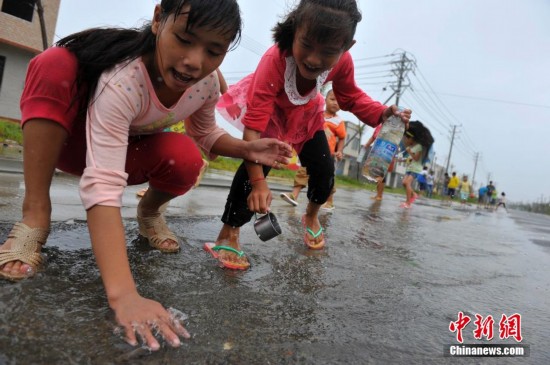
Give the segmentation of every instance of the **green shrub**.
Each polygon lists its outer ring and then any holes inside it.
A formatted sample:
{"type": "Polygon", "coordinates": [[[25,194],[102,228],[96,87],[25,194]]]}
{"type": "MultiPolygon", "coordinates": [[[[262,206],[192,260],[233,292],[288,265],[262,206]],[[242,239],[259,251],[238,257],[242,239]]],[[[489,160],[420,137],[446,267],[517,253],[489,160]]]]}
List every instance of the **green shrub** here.
{"type": "Polygon", "coordinates": [[[6,140],[12,140],[16,142],[21,145],[23,137],[22,136],[22,132],[19,124],[11,121],[0,119],[0,142],[6,140]]]}

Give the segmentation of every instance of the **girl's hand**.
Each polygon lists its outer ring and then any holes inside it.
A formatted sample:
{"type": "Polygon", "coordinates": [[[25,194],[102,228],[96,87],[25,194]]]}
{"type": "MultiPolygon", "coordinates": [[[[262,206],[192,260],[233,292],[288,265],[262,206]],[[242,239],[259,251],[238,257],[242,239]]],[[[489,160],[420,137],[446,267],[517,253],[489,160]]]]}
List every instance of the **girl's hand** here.
{"type": "Polygon", "coordinates": [[[138,338],[153,351],[160,349],[160,345],[154,334],[160,334],[172,347],[179,347],[181,344],[179,337],[190,338],[190,335],[180,322],[171,316],[169,312],[159,303],[155,301],[141,297],[136,291],[135,293],[127,294],[116,300],[110,300],[110,306],[114,310],[117,323],[123,327],[126,339],[129,344],[135,346],[139,344],[138,338]]]}
{"type": "Polygon", "coordinates": [[[336,160],[340,161],[340,159],[341,161],[343,157],[343,153],[340,151],[336,151],[334,157],[335,155],[336,160]]]}
{"type": "Polygon", "coordinates": [[[247,141],[245,155],[245,159],[249,161],[268,166],[276,167],[280,164],[288,164],[290,156],[292,158],[292,150],[291,146],[274,138],[262,138],[254,140],[247,141]]]}
{"type": "Polygon", "coordinates": [[[252,190],[247,199],[247,202],[249,210],[255,212],[263,214],[268,213],[269,209],[272,199],[272,194],[268,186],[267,182],[264,180],[253,184],[252,190]]]}
{"type": "Polygon", "coordinates": [[[392,105],[385,110],[382,116],[383,120],[384,121],[385,121],[390,117],[393,115],[399,116],[405,125],[405,128],[408,129],[408,125],[411,117],[412,111],[409,109],[404,109],[401,111],[399,111],[399,107],[395,105],[392,105]]]}

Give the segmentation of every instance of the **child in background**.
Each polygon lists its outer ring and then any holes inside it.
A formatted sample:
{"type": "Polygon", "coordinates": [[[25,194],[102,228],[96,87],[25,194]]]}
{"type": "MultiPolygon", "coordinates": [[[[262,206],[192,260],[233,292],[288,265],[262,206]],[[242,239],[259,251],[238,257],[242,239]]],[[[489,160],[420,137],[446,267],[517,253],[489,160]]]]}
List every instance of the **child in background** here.
{"type": "Polygon", "coordinates": [[[425,196],[427,195],[426,190],[427,192],[427,176],[428,172],[427,171],[428,167],[424,166],[422,171],[417,175],[418,188],[420,197],[421,196],[425,196]]]}
{"type": "Polygon", "coordinates": [[[444,173],[443,182],[443,188],[442,186],[443,197],[445,200],[448,195],[448,185],[450,181],[450,177],[448,173],[446,172],[444,173]]]}
{"type": "Polygon", "coordinates": [[[486,187],[486,201],[485,208],[489,208],[494,198],[493,197],[494,193],[496,189],[493,183],[493,181],[490,181],[488,185],[486,187]]]}
{"type": "MultiPolygon", "coordinates": [[[[346,135],[346,128],[344,120],[336,114],[340,109],[336,98],[332,89],[332,82],[329,82],[324,85],[322,92],[325,96],[324,129],[331,154],[335,161],[341,161],[343,158],[343,152],[346,135]]],[[[334,208],[333,198],[336,191],[335,184],[333,184],[332,190],[326,202],[320,208],[324,210],[332,211],[334,208]]]]}
{"type": "Polygon", "coordinates": [[[290,204],[294,206],[298,206],[299,205],[298,201],[298,197],[302,189],[308,185],[309,177],[307,174],[307,170],[304,166],[300,166],[296,172],[294,176],[293,187],[293,191],[290,193],[281,193],[280,196],[283,200],[290,204]]]}
{"type": "Polygon", "coordinates": [[[217,154],[248,159],[267,165],[287,161],[291,147],[273,138],[246,142],[232,137],[215,124],[214,107],[219,96],[219,86],[216,71],[231,45],[239,40],[241,32],[240,10],[236,0],[162,0],[154,9],[153,20],[139,29],[89,29],[62,39],[53,47],[36,56],[30,63],[21,102],[24,143],[24,168],[25,192],[22,223],[16,223],[0,251],[0,276],[12,280],[30,277],[42,263],[40,252],[48,237],[51,209],[49,190],[55,167],[80,176],[80,195],[85,207],[92,246],[106,292],[106,297],[118,323],[124,328],[127,342],[137,346],[139,336],[152,351],[161,348],[154,334],[164,337],[171,346],[180,346],[179,336],[190,337],[182,325],[171,321],[170,313],[158,302],[142,297],[138,292],[127,257],[125,232],[120,210],[124,186],[149,182],[150,188],[138,204],[138,230],[153,247],[165,252],[179,251],[178,238],[169,230],[159,208],[173,198],[184,194],[195,184],[203,163],[197,144],[212,158],[217,154]],[[163,132],[164,128],[185,119],[187,135],[163,132]]]}
{"type": "Polygon", "coordinates": [[[486,200],[487,196],[487,187],[485,186],[481,186],[478,191],[478,209],[481,208],[482,205],[485,205],[486,200]]]}
{"type": "Polygon", "coordinates": [[[419,121],[414,121],[409,123],[409,128],[405,132],[404,137],[405,151],[410,155],[410,161],[406,169],[406,173],[402,183],[406,190],[406,202],[402,203],[401,207],[406,209],[410,208],[412,203],[416,200],[417,196],[412,187],[414,181],[423,170],[423,165],[427,160],[428,155],[434,141],[430,131],[419,121]]]}
{"type": "MultiPolygon", "coordinates": [[[[399,112],[396,106],[387,107],[373,100],[358,87],[354,79],[354,67],[349,50],[354,43],[355,29],[361,17],[355,0],[302,0],[274,29],[275,44],[263,55],[255,72],[230,88],[220,101],[226,105],[226,114],[235,119],[242,117],[245,140],[254,140],[264,136],[276,137],[291,144],[299,154],[300,161],[309,174],[308,195],[309,202],[302,220],[304,242],[310,249],[322,249],[325,245],[323,230],[318,219],[319,209],[326,201],[332,190],[334,182],[334,165],[324,130],[323,99],[319,92],[322,85],[333,80],[333,91],[341,109],[352,112],[364,123],[375,126],[383,122],[392,115],[400,115],[404,123],[408,123],[411,110],[399,112]]],[[[241,226],[247,223],[255,212],[262,213],[269,211],[272,195],[265,178],[273,166],[247,162],[240,166],[234,178],[222,218],[223,226],[217,238],[214,249],[208,242],[205,249],[223,250],[217,256],[221,263],[227,262],[245,269],[249,267],[249,262],[240,249],[239,235],[241,226]]]]}
{"type": "Polygon", "coordinates": [[[456,189],[459,187],[460,181],[456,174],[457,173],[453,171],[452,176],[449,180],[447,187],[447,193],[446,200],[448,200],[449,206],[452,204],[452,198],[453,200],[456,193],[456,189]]]}
{"type": "Polygon", "coordinates": [[[430,198],[431,198],[433,193],[434,179],[434,171],[430,169],[426,177],[427,189],[427,197],[430,198]]]}
{"type": "Polygon", "coordinates": [[[469,197],[471,193],[471,185],[468,180],[468,176],[464,174],[462,181],[459,185],[460,197],[462,207],[463,206],[465,206],[469,197]]]}
{"type": "MultiPolygon", "coordinates": [[[[342,118],[336,114],[340,109],[332,88],[332,83],[330,82],[323,86],[321,91],[325,98],[325,109],[324,116],[325,120],[324,129],[332,156],[337,162],[343,159],[343,151],[346,134],[345,123],[342,118]]],[[[297,198],[302,189],[308,185],[308,177],[306,167],[301,167],[295,175],[293,193],[281,193],[280,196],[286,201],[295,206],[298,206],[297,198]]],[[[336,190],[334,186],[325,204],[322,205],[321,209],[330,211],[334,210],[333,197],[336,190]]]]}
{"type": "Polygon", "coordinates": [[[507,213],[506,201],[506,196],[505,192],[502,192],[500,197],[498,201],[498,203],[495,209],[496,212],[501,205],[505,210],[507,213]]]}

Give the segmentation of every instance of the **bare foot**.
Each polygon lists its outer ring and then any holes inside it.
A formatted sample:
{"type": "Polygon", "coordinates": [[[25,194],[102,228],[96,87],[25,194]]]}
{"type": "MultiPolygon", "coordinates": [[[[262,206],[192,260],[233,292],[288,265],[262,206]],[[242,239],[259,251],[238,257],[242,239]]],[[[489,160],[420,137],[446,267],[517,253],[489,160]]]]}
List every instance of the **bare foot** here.
{"type": "MultiPolygon", "coordinates": [[[[216,241],[216,246],[227,246],[233,248],[238,251],[242,251],[241,250],[239,239],[240,228],[236,227],[232,227],[228,225],[224,224],[222,228],[216,241]]],[[[248,266],[250,265],[247,257],[243,255],[240,256],[234,252],[225,250],[219,250],[218,253],[218,259],[221,261],[225,261],[233,263],[240,266],[248,266]]]]}

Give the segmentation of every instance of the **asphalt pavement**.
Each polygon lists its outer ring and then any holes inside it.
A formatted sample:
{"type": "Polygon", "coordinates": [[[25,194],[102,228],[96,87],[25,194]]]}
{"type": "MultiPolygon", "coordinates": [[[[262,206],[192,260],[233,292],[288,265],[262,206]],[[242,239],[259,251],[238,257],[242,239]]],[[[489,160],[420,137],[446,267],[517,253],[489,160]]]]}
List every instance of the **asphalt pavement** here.
{"type": "MultiPolygon", "coordinates": [[[[180,240],[183,248],[178,254],[161,254],[139,238],[136,220],[137,190],[144,186],[132,186],[125,189],[122,208],[130,265],[140,293],[188,315],[185,325],[192,337],[175,350],[164,343],[159,352],[128,346],[114,329],[116,323],[106,301],[104,290],[92,251],[83,208],[78,193],[78,177],[57,173],[50,188],[53,205],[51,234],[43,250],[47,265],[34,278],[15,283],[0,280],[0,364],[234,364],[313,364],[317,365],[382,364],[550,364],[550,351],[547,345],[550,337],[550,276],[550,217],[511,210],[491,212],[473,207],[447,206],[434,199],[419,198],[410,210],[399,208],[404,196],[385,193],[383,201],[372,201],[373,192],[340,188],[335,197],[336,210],[319,215],[327,244],[323,251],[308,250],[303,242],[304,230],[300,222],[308,201],[302,193],[295,208],[275,196],[271,208],[278,218],[283,233],[267,242],[260,241],[250,223],[242,227],[240,237],[242,248],[252,264],[249,270],[237,272],[220,268],[217,261],[203,249],[204,243],[215,240],[222,225],[220,219],[233,174],[224,172],[208,172],[199,187],[171,201],[167,211],[167,224],[180,240]],[[462,347],[454,328],[463,314],[472,320],[462,332],[465,344],[491,346],[503,345],[531,351],[528,357],[471,357],[458,360],[449,356],[449,346],[462,347]],[[494,338],[488,338],[488,332],[475,337],[476,315],[494,319],[494,338]],[[502,316],[522,315],[514,333],[503,333],[502,316]]],[[[21,160],[0,160],[0,241],[5,239],[14,222],[20,219],[24,189],[21,160]]],[[[289,183],[267,178],[274,193],[290,189],[289,183]]]]}

